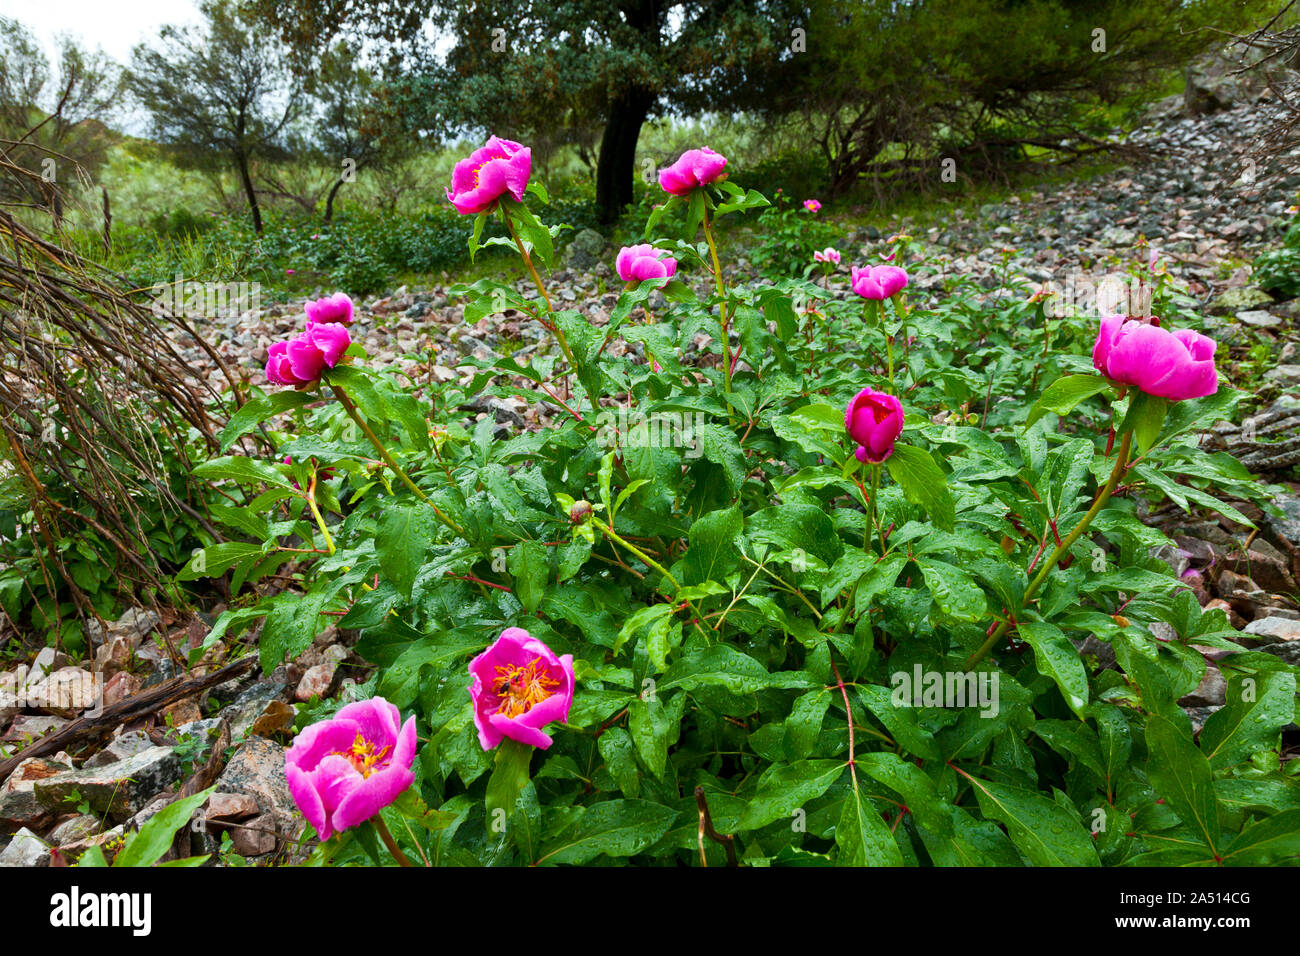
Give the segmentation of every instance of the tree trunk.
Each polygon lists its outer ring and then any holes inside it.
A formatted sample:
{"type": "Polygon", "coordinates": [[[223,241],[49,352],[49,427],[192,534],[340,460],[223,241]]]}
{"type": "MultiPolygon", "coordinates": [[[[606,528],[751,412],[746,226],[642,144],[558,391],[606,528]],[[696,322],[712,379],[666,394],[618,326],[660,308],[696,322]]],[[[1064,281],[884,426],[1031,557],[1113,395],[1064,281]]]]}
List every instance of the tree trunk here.
{"type": "Polygon", "coordinates": [[[261,235],[263,231],[262,219],[248,165],[248,156],[240,151],[234,156],[250,209],[255,233],[261,235]]]}
{"type": "Polygon", "coordinates": [[[340,178],[333,184],[328,194],[324,212],[324,222],[329,223],[332,219],[334,201],[339,190],[344,183],[344,179],[340,178]]]}
{"type": "Polygon", "coordinates": [[[637,87],[623,92],[612,101],[602,137],[596,172],[596,201],[601,222],[607,224],[614,222],[633,199],[633,178],[635,174],[635,154],[640,132],[655,98],[652,92],[637,87]]]}

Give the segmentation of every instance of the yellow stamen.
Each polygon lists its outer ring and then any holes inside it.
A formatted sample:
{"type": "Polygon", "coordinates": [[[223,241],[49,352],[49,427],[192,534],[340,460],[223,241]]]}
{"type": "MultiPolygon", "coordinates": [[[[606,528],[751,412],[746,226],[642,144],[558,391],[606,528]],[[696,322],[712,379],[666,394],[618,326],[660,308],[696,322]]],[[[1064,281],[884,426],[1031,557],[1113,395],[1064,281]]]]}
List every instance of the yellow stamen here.
{"type": "Polygon", "coordinates": [[[333,751],[335,755],[342,756],[350,762],[364,778],[367,778],[380,768],[380,763],[385,760],[391,747],[386,746],[377,752],[373,743],[365,739],[362,734],[358,733],[351,747],[346,751],[333,751]]]}
{"type": "Polygon", "coordinates": [[[560,685],[560,681],[550,676],[540,656],[526,665],[502,665],[495,668],[497,676],[494,682],[494,691],[502,699],[497,711],[509,718],[518,717],[552,696],[560,685]]]}

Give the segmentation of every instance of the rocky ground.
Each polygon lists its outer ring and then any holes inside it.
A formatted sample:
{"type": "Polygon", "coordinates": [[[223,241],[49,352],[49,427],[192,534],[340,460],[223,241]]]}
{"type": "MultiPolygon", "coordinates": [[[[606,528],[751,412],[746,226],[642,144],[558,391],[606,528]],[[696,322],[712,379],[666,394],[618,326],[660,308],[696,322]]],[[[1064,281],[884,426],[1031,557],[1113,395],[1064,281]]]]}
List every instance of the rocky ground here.
{"type": "MultiPolygon", "coordinates": [[[[1177,283],[1199,302],[1209,331],[1238,358],[1262,346],[1268,355],[1253,436],[1222,424],[1205,442],[1231,450],[1267,481],[1293,482],[1300,457],[1300,304],[1278,301],[1250,284],[1249,260],[1277,242],[1300,185],[1300,149],[1266,167],[1252,161],[1254,140],[1276,113],[1268,100],[1213,104],[1228,107],[1191,119],[1177,97],[1160,105],[1131,142],[1160,149],[1160,155],[1101,176],[984,206],[974,215],[956,210],[936,224],[901,219],[849,227],[843,240],[844,268],[880,253],[882,236],[907,231],[921,241],[925,265],[914,284],[924,290],[953,275],[972,275],[992,295],[1004,294],[1005,275],[1020,275],[1032,283],[1081,286],[1122,269],[1141,234],[1156,248],[1177,283]]],[[[355,635],[330,628],[297,660],[264,677],[255,671],[121,724],[108,739],[22,760],[0,779],[0,865],[65,865],[94,844],[110,848],[178,795],[186,781],[216,782],[217,793],[171,853],[211,853],[225,851],[256,862],[300,859],[302,822],[287,792],[282,763],[297,707],[344,693],[362,676],[362,664],[349,647],[355,635]]],[[[1284,483],[1279,517],[1240,505],[1259,530],[1212,518],[1192,519],[1173,505],[1146,516],[1177,542],[1160,554],[1209,607],[1221,607],[1243,632],[1241,643],[1300,664],[1300,486],[1284,483]]],[[[107,708],[178,677],[177,657],[202,644],[212,619],[169,620],[135,609],[92,637],[93,661],[73,661],[49,648],[21,668],[0,674],[0,765],[98,702],[107,708]]],[[[375,361],[402,364],[414,378],[469,381],[470,373],[455,367],[461,356],[510,352],[521,359],[550,345],[540,325],[510,313],[467,327],[446,286],[406,289],[363,303],[355,332],[375,361]]],[[[299,306],[276,306],[250,314],[219,317],[202,330],[248,381],[260,385],[268,345],[301,328],[299,306]]],[[[606,322],[620,286],[608,267],[613,253],[594,232],[577,237],[551,285],[563,306],[582,309],[597,326],[606,322]]],[[[545,425],[557,408],[524,389],[514,401],[483,397],[463,408],[470,420],[490,414],[510,429],[545,425]]],[[[1201,687],[1182,701],[1198,726],[1224,701],[1225,683],[1212,661],[1201,687]]],[[[227,649],[219,641],[185,677],[199,676],[221,665],[227,649]]],[[[215,374],[194,341],[178,341],[199,374],[215,374]]],[[[1105,660],[1109,648],[1094,641],[1082,649],[1105,660]]],[[[731,268],[739,279],[749,272],[743,262],[731,268]]]]}

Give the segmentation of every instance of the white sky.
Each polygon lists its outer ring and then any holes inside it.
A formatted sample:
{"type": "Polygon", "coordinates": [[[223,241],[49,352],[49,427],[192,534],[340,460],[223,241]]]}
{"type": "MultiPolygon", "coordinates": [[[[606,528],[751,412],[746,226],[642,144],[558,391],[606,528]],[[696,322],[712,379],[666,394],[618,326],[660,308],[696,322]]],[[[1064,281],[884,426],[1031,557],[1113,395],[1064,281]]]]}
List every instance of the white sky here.
{"type": "Polygon", "coordinates": [[[0,16],[17,20],[27,26],[45,46],[49,56],[53,59],[55,37],[61,33],[73,34],[88,48],[100,47],[122,65],[128,63],[131,49],[140,42],[155,38],[161,26],[168,23],[182,25],[202,22],[194,0],[0,0],[0,16]]]}

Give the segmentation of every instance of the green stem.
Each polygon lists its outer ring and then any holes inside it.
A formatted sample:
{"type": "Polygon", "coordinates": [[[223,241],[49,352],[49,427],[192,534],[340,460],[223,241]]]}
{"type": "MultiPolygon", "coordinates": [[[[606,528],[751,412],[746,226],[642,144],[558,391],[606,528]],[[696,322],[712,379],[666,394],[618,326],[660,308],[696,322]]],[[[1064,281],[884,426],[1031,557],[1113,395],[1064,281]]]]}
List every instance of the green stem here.
{"type": "MultiPolygon", "coordinates": [[[[610,540],[620,545],[633,554],[641,561],[661,574],[674,585],[675,591],[680,591],[682,586],[674,576],[669,571],[640,549],[623,538],[615,532],[611,524],[607,525],[597,521],[593,521],[594,525],[600,529],[610,540]]],[[[687,604],[695,615],[697,628],[703,633],[704,617],[692,601],[687,600],[687,604]]]]}
{"type": "Polygon", "coordinates": [[[719,306],[720,312],[720,321],[723,356],[724,388],[727,393],[731,392],[731,361],[729,337],[729,322],[726,305],[726,293],[719,259],[707,208],[702,223],[707,244],[710,251],[717,293],[722,300],[719,306]]]}
{"type": "Polygon", "coordinates": [[[877,464],[872,466],[872,478],[870,500],[870,515],[867,533],[869,534],[871,527],[875,527],[879,535],[882,558],[885,553],[885,542],[883,530],[878,524],[876,502],[879,485],[881,467],[877,464]]]}
{"type": "Polygon", "coordinates": [[[333,555],[336,549],[315,499],[315,493],[317,481],[317,472],[313,469],[306,500],[319,529],[323,535],[329,554],[333,555]]]}
{"type": "Polygon", "coordinates": [[[388,829],[379,812],[371,820],[383,843],[395,860],[403,867],[414,867],[414,865],[400,848],[388,829]]]}
{"type": "Polygon", "coordinates": [[[628,542],[615,532],[612,526],[596,521],[594,523],[606,536],[626,549],[648,566],[656,570],[673,583],[674,587],[680,591],[681,585],[669,571],[634,545],[628,542]]]}
{"type": "Polygon", "coordinates": [[[529,253],[524,245],[514,222],[503,204],[502,213],[506,225],[535,284],[544,301],[548,315],[551,319],[550,325],[556,336],[557,341],[566,360],[572,369],[577,367],[563,330],[553,322],[554,311],[550,298],[529,253]]]}
{"type": "MultiPolygon", "coordinates": [[[[1059,561],[1085,531],[1108,501],[1123,474],[1127,469],[1133,434],[1131,430],[1123,438],[1115,465],[1107,481],[1090,508],[1075,528],[1061,542],[1052,553],[1027,588],[1021,603],[1022,607],[1030,601],[1059,561]]],[[[964,667],[968,670],[985,657],[998,643],[1011,626],[1010,621],[1003,621],[981,647],[967,659],[964,667]]]]}
{"type": "Polygon", "coordinates": [[[408,488],[414,492],[419,499],[432,507],[438,519],[461,537],[465,537],[465,531],[439,508],[410,478],[362,417],[350,398],[340,386],[330,382],[330,387],[338,398],[349,416],[360,428],[382,459],[408,488]]]}
{"type": "Polygon", "coordinates": [[[902,300],[902,293],[900,292],[891,299],[895,313],[900,321],[900,330],[902,334],[904,346],[904,363],[908,370],[910,379],[912,379],[910,365],[908,359],[910,355],[910,337],[908,329],[908,315],[907,310],[902,300]]]}

